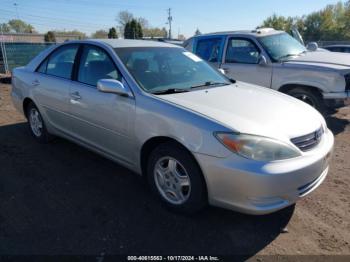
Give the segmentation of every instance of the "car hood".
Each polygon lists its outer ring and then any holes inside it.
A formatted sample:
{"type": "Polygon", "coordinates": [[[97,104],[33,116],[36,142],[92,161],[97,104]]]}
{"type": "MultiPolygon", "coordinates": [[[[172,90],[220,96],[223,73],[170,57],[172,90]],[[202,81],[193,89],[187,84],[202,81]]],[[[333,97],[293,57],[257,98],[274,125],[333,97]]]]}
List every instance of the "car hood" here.
{"type": "Polygon", "coordinates": [[[301,55],[296,57],[290,58],[284,62],[289,62],[293,63],[298,62],[304,63],[319,64],[324,64],[341,66],[350,67],[350,54],[345,53],[329,52],[317,51],[313,51],[315,52],[307,52],[301,55]]]}
{"type": "Polygon", "coordinates": [[[191,110],[209,118],[236,132],[244,133],[276,138],[287,142],[292,138],[311,133],[318,129],[324,122],[323,117],[314,109],[310,106],[296,99],[273,90],[241,82],[237,82],[236,84],[202,90],[159,96],[160,98],[191,110]]]}

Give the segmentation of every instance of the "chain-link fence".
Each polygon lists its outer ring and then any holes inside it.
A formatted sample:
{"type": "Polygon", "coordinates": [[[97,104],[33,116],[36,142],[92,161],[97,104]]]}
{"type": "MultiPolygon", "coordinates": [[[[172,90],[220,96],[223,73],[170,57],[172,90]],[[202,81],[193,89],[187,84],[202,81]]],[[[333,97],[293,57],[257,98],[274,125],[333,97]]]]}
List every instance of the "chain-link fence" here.
{"type": "Polygon", "coordinates": [[[79,39],[79,36],[75,35],[55,35],[56,41],[55,43],[51,42],[45,42],[45,36],[42,34],[14,34],[0,33],[0,74],[9,74],[13,68],[26,65],[29,61],[45,49],[54,44],[60,43],[68,40],[72,40],[79,39]]]}

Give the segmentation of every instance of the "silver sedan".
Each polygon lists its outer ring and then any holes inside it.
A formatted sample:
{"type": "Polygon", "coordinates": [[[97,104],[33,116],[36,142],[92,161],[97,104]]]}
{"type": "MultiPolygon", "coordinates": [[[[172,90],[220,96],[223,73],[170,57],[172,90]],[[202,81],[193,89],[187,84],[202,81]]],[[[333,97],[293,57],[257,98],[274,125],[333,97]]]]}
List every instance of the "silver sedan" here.
{"type": "Polygon", "coordinates": [[[15,106],[27,117],[31,133],[38,142],[47,143],[55,136],[64,137],[117,162],[139,174],[147,177],[150,187],[165,205],[183,212],[194,212],[209,204],[252,214],[265,214],[287,207],[319,186],[327,175],[333,143],[333,135],[328,129],[322,116],[310,106],[284,94],[227,78],[214,69],[200,58],[180,47],[160,42],[129,40],[89,40],[68,42],[51,48],[36,56],[27,66],[14,69],[12,96],[15,106]]]}

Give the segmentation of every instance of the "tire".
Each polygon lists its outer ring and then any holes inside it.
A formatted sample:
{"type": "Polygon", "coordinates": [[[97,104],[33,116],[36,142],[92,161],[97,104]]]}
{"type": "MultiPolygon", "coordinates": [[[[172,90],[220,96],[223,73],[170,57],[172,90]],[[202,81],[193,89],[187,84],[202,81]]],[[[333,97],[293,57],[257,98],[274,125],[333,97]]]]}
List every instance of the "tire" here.
{"type": "Polygon", "coordinates": [[[316,91],[304,88],[299,87],[291,90],[286,93],[308,104],[313,107],[317,110],[322,114],[326,114],[326,107],[321,94],[320,94],[316,91]]]}
{"type": "Polygon", "coordinates": [[[51,134],[49,134],[47,130],[43,119],[38,109],[35,105],[33,102],[29,103],[26,109],[26,115],[28,120],[28,124],[31,135],[40,143],[47,143],[51,141],[53,137],[51,134]]]}
{"type": "Polygon", "coordinates": [[[151,190],[155,193],[165,206],[174,211],[190,214],[197,212],[205,206],[207,202],[207,193],[205,184],[202,173],[196,161],[190,153],[179,145],[173,142],[168,142],[158,146],[149,156],[147,167],[147,179],[151,190]]]}

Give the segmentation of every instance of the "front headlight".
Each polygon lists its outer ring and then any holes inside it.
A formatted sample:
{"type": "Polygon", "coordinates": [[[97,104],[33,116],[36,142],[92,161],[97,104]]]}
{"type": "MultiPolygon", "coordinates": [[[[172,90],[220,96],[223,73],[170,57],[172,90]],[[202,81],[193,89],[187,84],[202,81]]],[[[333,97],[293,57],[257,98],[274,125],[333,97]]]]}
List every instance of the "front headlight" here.
{"type": "Polygon", "coordinates": [[[299,151],[291,146],[283,142],[276,140],[264,137],[251,135],[218,132],[214,135],[219,141],[229,149],[235,153],[247,158],[259,161],[268,161],[281,160],[293,158],[297,157],[301,155],[299,151]]]}

